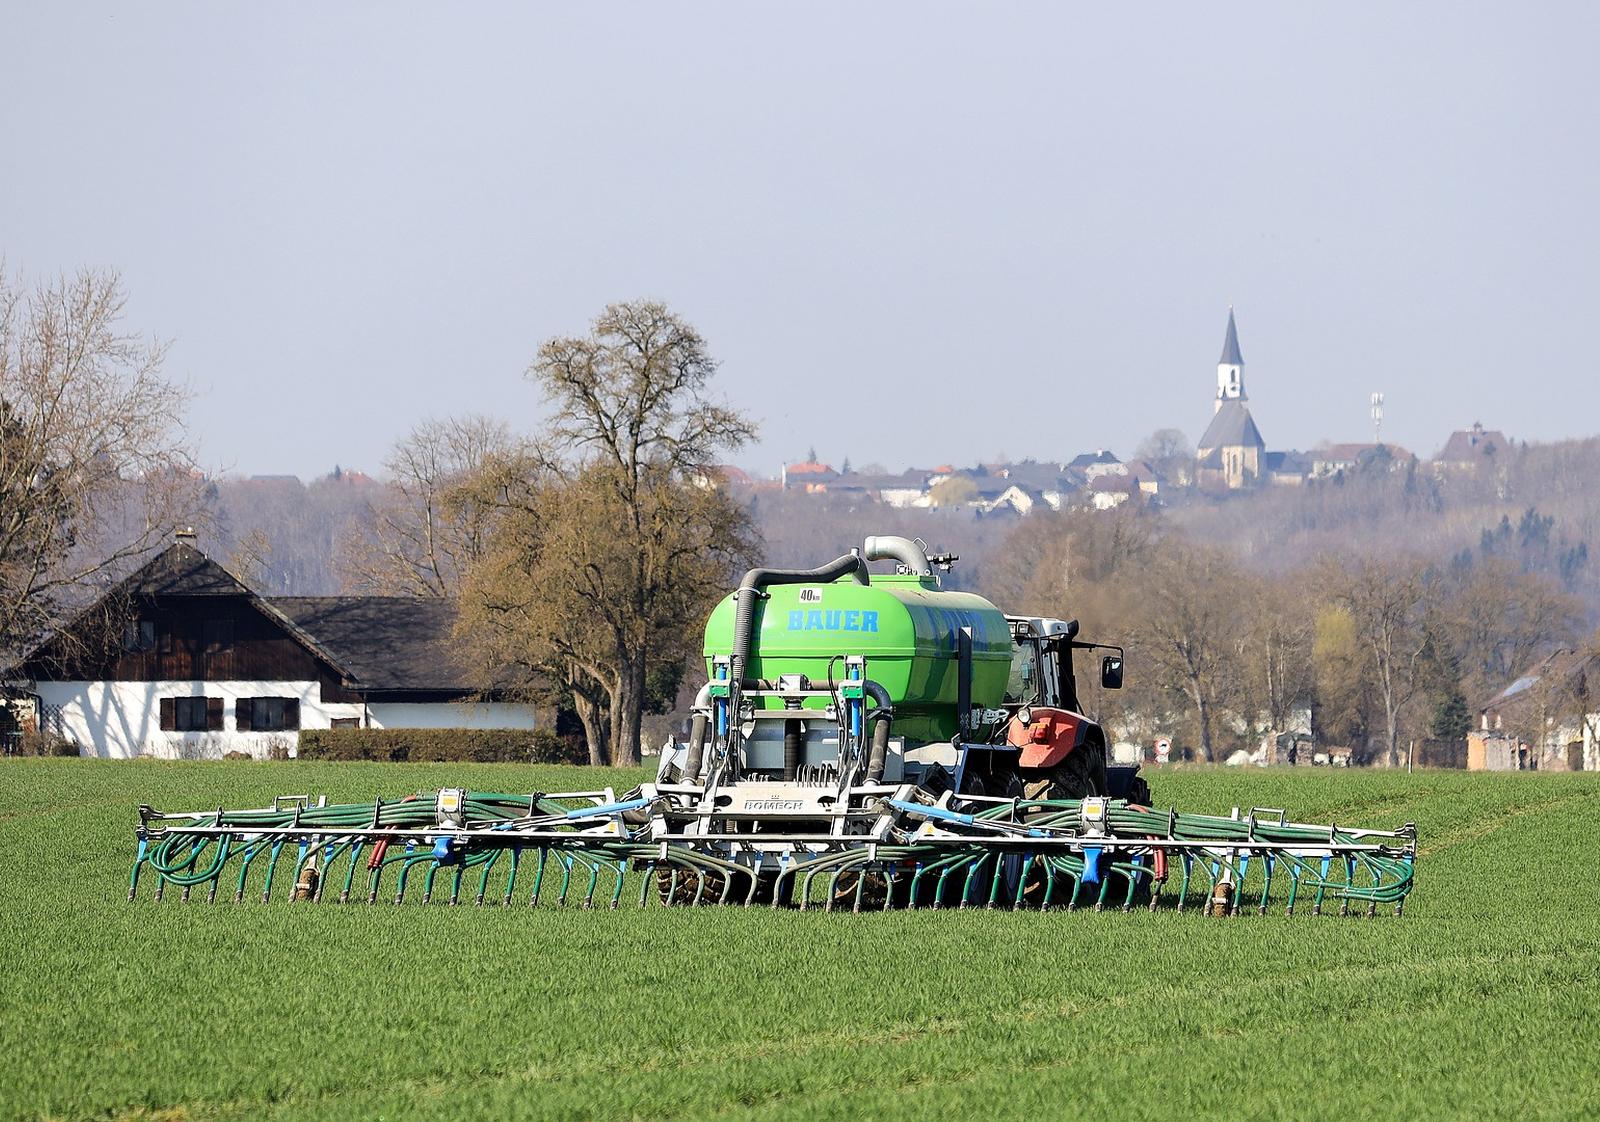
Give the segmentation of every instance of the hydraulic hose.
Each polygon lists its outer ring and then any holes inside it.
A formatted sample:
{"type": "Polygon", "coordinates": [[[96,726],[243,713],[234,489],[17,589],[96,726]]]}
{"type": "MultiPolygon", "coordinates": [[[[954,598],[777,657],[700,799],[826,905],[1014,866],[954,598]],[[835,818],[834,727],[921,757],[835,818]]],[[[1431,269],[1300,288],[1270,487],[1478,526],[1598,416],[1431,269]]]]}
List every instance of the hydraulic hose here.
{"type": "Polygon", "coordinates": [[[798,719],[789,719],[784,722],[783,747],[783,779],[786,783],[795,781],[802,756],[804,738],[802,730],[802,721],[798,719]]]}
{"type": "Polygon", "coordinates": [[[681,777],[682,782],[697,782],[702,765],[709,724],[708,715],[702,712],[696,712],[692,719],[688,750],[684,773],[681,777]]]}
{"type": "Polygon", "coordinates": [[[880,716],[873,722],[871,747],[866,777],[868,783],[881,783],[885,770],[890,733],[891,719],[886,716],[880,716]]]}

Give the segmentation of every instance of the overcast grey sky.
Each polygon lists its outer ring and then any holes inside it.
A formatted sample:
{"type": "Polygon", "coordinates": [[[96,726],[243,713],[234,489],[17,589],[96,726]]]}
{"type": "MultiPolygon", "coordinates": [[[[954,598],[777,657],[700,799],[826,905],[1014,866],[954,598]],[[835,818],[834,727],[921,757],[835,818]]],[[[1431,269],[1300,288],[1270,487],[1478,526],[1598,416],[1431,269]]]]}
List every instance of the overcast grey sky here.
{"type": "Polygon", "coordinates": [[[1600,39],[1596,5],[1428,4],[1296,5],[571,4],[532,13],[464,5],[25,5],[9,0],[1,29],[0,255],[31,277],[84,264],[120,268],[131,295],[131,325],[174,340],[169,369],[199,391],[192,416],[208,464],[240,472],[320,474],[336,463],[375,469],[392,441],[425,415],[483,411],[531,428],[541,405],[522,373],[544,337],[581,330],[605,302],[646,296],[668,301],[711,340],[725,395],[763,421],[762,441],[738,460],[767,473],[814,445],[823,459],[907,465],[1007,456],[1065,457],[1101,444],[1125,456],[1153,428],[1175,425],[1195,440],[1207,422],[1228,304],[1236,304],[1252,409],[1271,448],[1370,438],[1368,394],[1388,394],[1387,437],[1426,455],[1474,418],[1528,440],[1600,432],[1594,315],[1600,300],[1600,39]]]}

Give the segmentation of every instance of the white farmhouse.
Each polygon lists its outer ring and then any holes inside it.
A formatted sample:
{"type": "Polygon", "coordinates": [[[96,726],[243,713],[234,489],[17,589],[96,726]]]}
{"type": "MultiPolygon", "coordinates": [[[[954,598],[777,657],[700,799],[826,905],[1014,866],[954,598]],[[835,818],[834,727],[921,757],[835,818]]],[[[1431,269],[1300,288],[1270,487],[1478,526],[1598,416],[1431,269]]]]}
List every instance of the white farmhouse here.
{"type": "Polygon", "coordinates": [[[534,728],[538,719],[533,705],[478,696],[450,642],[456,608],[450,600],[398,597],[262,597],[194,547],[190,536],[184,535],[7,674],[9,696],[20,697],[43,731],[74,741],[83,755],[110,757],[214,758],[233,750],[264,758],[278,748],[293,754],[300,730],[336,727],[411,728],[534,728]],[[113,642],[94,642],[89,633],[114,620],[113,642]]]}

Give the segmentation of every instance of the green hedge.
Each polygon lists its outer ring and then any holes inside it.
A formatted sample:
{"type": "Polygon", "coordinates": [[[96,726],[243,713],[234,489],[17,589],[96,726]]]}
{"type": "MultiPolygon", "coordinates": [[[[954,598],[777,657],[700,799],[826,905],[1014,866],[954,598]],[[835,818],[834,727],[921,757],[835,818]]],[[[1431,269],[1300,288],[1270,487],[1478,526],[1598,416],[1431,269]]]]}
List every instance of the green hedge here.
{"type": "Polygon", "coordinates": [[[405,761],[558,763],[586,763],[587,755],[582,747],[548,729],[519,730],[473,729],[338,728],[300,730],[297,753],[299,759],[401,762],[405,761]]]}

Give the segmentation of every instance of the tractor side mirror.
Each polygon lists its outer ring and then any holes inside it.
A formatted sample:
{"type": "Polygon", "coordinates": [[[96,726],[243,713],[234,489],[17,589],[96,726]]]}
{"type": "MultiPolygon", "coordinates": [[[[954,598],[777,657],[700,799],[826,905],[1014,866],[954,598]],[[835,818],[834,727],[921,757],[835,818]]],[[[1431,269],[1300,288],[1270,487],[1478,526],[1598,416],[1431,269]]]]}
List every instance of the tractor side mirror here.
{"type": "Polygon", "coordinates": [[[1101,671],[1101,686],[1106,689],[1117,690],[1123,687],[1123,660],[1121,655],[1109,655],[1102,660],[1101,671]]]}

